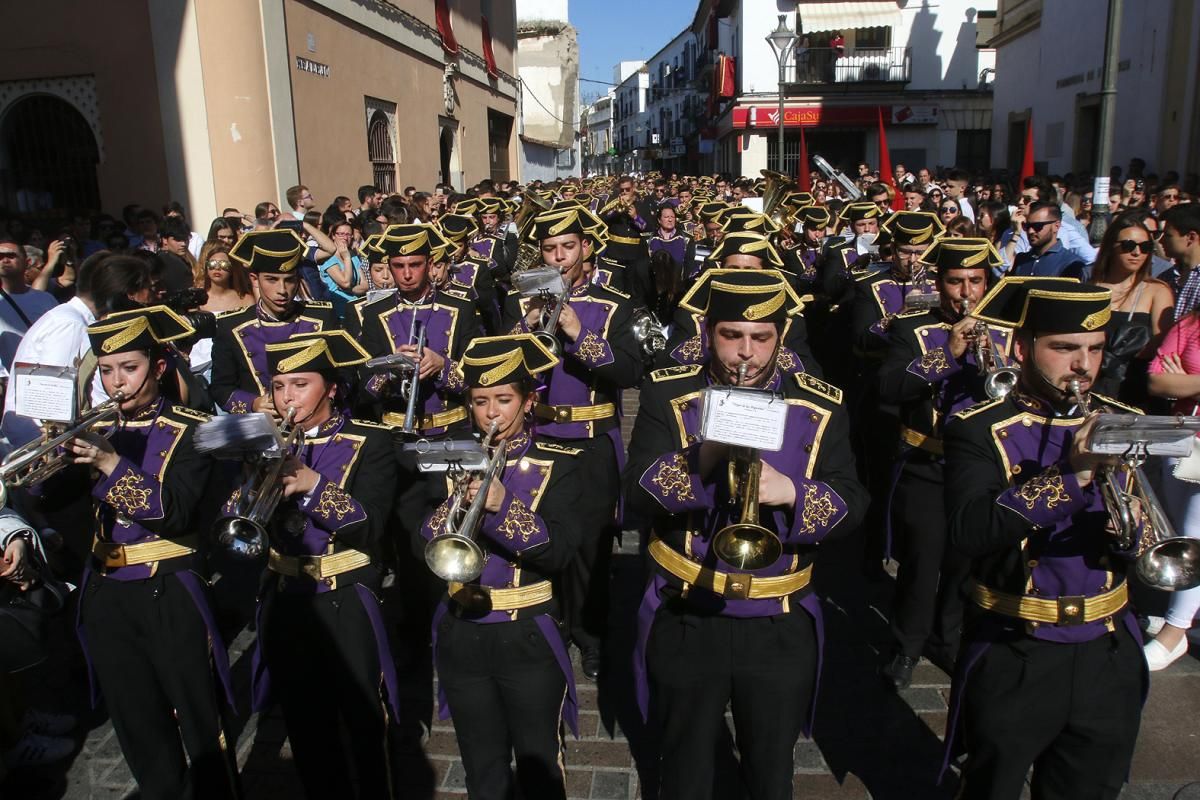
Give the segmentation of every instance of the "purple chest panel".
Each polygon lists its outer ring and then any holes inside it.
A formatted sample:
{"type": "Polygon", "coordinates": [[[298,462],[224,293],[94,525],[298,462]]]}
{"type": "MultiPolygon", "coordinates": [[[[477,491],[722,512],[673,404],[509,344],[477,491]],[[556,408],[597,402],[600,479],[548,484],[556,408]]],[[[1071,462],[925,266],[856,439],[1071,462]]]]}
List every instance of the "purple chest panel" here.
{"type": "MultiPolygon", "coordinates": [[[[146,474],[159,480],[143,489],[156,493],[161,493],[161,481],[165,474],[165,467],[187,428],[183,425],[161,417],[157,419],[128,422],[118,428],[111,440],[118,453],[136,465],[146,474]]],[[[98,517],[104,537],[111,541],[123,544],[130,544],[158,539],[157,535],[144,528],[136,522],[124,518],[106,503],[100,503],[98,510],[98,517]]],[[[141,567],[131,567],[123,569],[137,569],[141,567]]]]}
{"type": "MultiPolygon", "coordinates": [[[[400,346],[409,344],[414,314],[418,326],[424,326],[426,337],[425,345],[449,361],[456,328],[460,323],[458,309],[436,303],[417,305],[409,305],[396,301],[396,308],[384,313],[381,319],[388,337],[390,352],[396,352],[400,346]]],[[[446,408],[446,402],[432,389],[433,379],[427,378],[422,381],[422,397],[418,411],[428,414],[440,412],[446,408]]]]}
{"type": "MultiPolygon", "coordinates": [[[[350,475],[364,442],[361,436],[341,432],[346,420],[339,416],[322,427],[315,437],[306,441],[300,456],[304,464],[343,489],[347,488],[350,475]]],[[[284,500],[275,516],[272,543],[276,550],[286,555],[318,555],[328,553],[331,540],[331,533],[316,525],[313,519],[298,509],[296,501],[284,500]]]]}
{"type": "Polygon", "coordinates": [[[687,250],[687,238],[683,236],[675,236],[669,239],[655,236],[650,238],[648,243],[651,254],[655,252],[662,251],[668,252],[677,263],[682,264],[687,250]]]}
{"type": "Polygon", "coordinates": [[[486,236],[471,242],[470,246],[470,250],[480,258],[485,261],[494,261],[494,254],[498,240],[494,237],[490,236],[486,236]]]}
{"type": "MultiPolygon", "coordinates": [[[[1023,551],[1028,577],[1027,592],[1048,596],[1093,595],[1106,591],[1114,585],[1114,575],[1109,570],[1110,537],[1104,530],[1108,516],[1099,492],[1085,492],[1086,506],[1051,528],[1033,530],[1025,541],[1023,551]]],[[[1077,429],[1083,423],[1081,418],[1051,420],[1036,414],[1019,414],[992,426],[993,441],[1013,485],[1018,488],[1015,498],[1032,509],[1068,502],[1060,481],[1032,480],[1045,474],[1046,466],[1065,461],[1077,429]]]]}
{"type": "Polygon", "coordinates": [[[475,295],[475,282],[478,275],[478,271],[481,265],[477,262],[469,260],[454,265],[451,280],[451,286],[462,289],[473,296],[475,295]]]}
{"type": "Polygon", "coordinates": [[[287,322],[277,322],[264,319],[253,320],[239,326],[233,330],[233,336],[248,363],[252,366],[252,372],[261,394],[265,394],[270,381],[265,349],[266,345],[283,342],[295,334],[308,333],[322,329],[323,323],[319,320],[301,315],[287,322]]]}
{"type": "MultiPolygon", "coordinates": [[[[974,350],[969,348],[962,360],[967,367],[952,374],[937,384],[937,397],[934,403],[935,423],[939,425],[948,417],[977,403],[981,396],[983,378],[980,373],[974,350]]],[[[932,352],[936,358],[939,350],[948,359],[950,352],[950,325],[946,323],[919,327],[915,332],[924,358],[932,352]]],[[[1001,364],[1009,364],[1010,333],[1009,329],[991,326],[987,329],[992,345],[992,352],[999,356],[1001,364]]]]}

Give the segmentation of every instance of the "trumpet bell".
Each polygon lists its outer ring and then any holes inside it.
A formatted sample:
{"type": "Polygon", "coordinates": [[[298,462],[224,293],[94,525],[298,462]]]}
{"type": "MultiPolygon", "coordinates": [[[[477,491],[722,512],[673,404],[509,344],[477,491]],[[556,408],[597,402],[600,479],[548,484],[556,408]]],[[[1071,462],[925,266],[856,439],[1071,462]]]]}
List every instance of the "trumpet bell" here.
{"type": "Polygon", "coordinates": [[[1164,591],[1182,591],[1200,586],[1200,540],[1181,536],[1164,539],[1150,547],[1135,560],[1135,572],[1138,578],[1150,587],[1164,591]]]}
{"type": "Polygon", "coordinates": [[[984,387],[988,398],[996,399],[1005,397],[1017,386],[1019,379],[1019,371],[1012,367],[1004,367],[993,370],[986,375],[984,387]]]}
{"type": "Polygon", "coordinates": [[[266,530],[255,521],[242,517],[231,516],[219,519],[214,528],[217,541],[234,557],[241,560],[255,560],[262,557],[267,548],[268,535],[266,530]]]}
{"type": "Polygon", "coordinates": [[[539,330],[533,332],[532,335],[558,358],[562,358],[562,346],[557,337],[545,331],[539,330]]]}
{"type": "Polygon", "coordinates": [[[444,535],[431,540],[425,548],[425,560],[427,565],[434,574],[446,581],[465,583],[478,578],[482,571],[485,558],[483,551],[478,545],[467,537],[455,535],[444,535]]]}
{"type": "Polygon", "coordinates": [[[762,526],[745,522],[739,522],[720,529],[713,540],[713,549],[721,560],[740,569],[749,570],[759,569],[775,563],[782,554],[782,545],[779,539],[774,533],[762,526]]]}

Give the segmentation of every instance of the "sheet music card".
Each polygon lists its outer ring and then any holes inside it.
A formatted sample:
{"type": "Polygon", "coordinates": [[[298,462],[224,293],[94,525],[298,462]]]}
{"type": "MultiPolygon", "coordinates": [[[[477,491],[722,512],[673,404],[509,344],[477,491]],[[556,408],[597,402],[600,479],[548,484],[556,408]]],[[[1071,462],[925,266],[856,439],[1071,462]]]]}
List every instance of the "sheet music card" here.
{"type": "Polygon", "coordinates": [[[52,366],[17,362],[13,367],[13,375],[10,387],[15,393],[15,412],[23,417],[50,422],[69,424],[76,419],[76,389],[77,369],[72,367],[52,366]]]}
{"type": "Polygon", "coordinates": [[[702,424],[702,435],[704,440],[767,451],[781,450],[785,433],[788,404],[781,398],[768,391],[727,387],[710,387],[705,390],[702,424]]]}

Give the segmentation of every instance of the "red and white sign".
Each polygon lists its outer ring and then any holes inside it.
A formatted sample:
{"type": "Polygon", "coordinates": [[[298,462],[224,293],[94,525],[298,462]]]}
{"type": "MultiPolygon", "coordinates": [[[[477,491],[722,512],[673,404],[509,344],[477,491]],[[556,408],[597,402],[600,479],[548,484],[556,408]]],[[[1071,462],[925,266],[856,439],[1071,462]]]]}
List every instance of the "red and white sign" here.
{"type": "MultiPolygon", "coordinates": [[[[806,106],[784,106],[784,127],[816,127],[820,126],[839,127],[866,127],[878,124],[879,106],[829,106],[810,105],[806,106]]],[[[779,127],[779,111],[777,106],[742,106],[732,109],[732,127],[736,129],[775,128],[779,127]]],[[[890,119],[892,124],[937,124],[937,106],[883,106],[885,119],[890,119]]]]}

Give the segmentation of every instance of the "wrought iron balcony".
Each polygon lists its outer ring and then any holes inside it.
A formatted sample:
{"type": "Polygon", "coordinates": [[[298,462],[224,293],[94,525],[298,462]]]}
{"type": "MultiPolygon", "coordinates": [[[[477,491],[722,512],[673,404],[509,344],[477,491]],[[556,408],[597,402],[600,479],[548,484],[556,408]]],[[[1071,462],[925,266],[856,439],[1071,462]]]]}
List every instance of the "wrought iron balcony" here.
{"type": "Polygon", "coordinates": [[[810,48],[796,52],[792,61],[784,66],[784,83],[794,85],[841,85],[894,83],[908,83],[911,79],[911,48],[903,47],[859,49],[839,50],[831,48],[810,48]]]}

